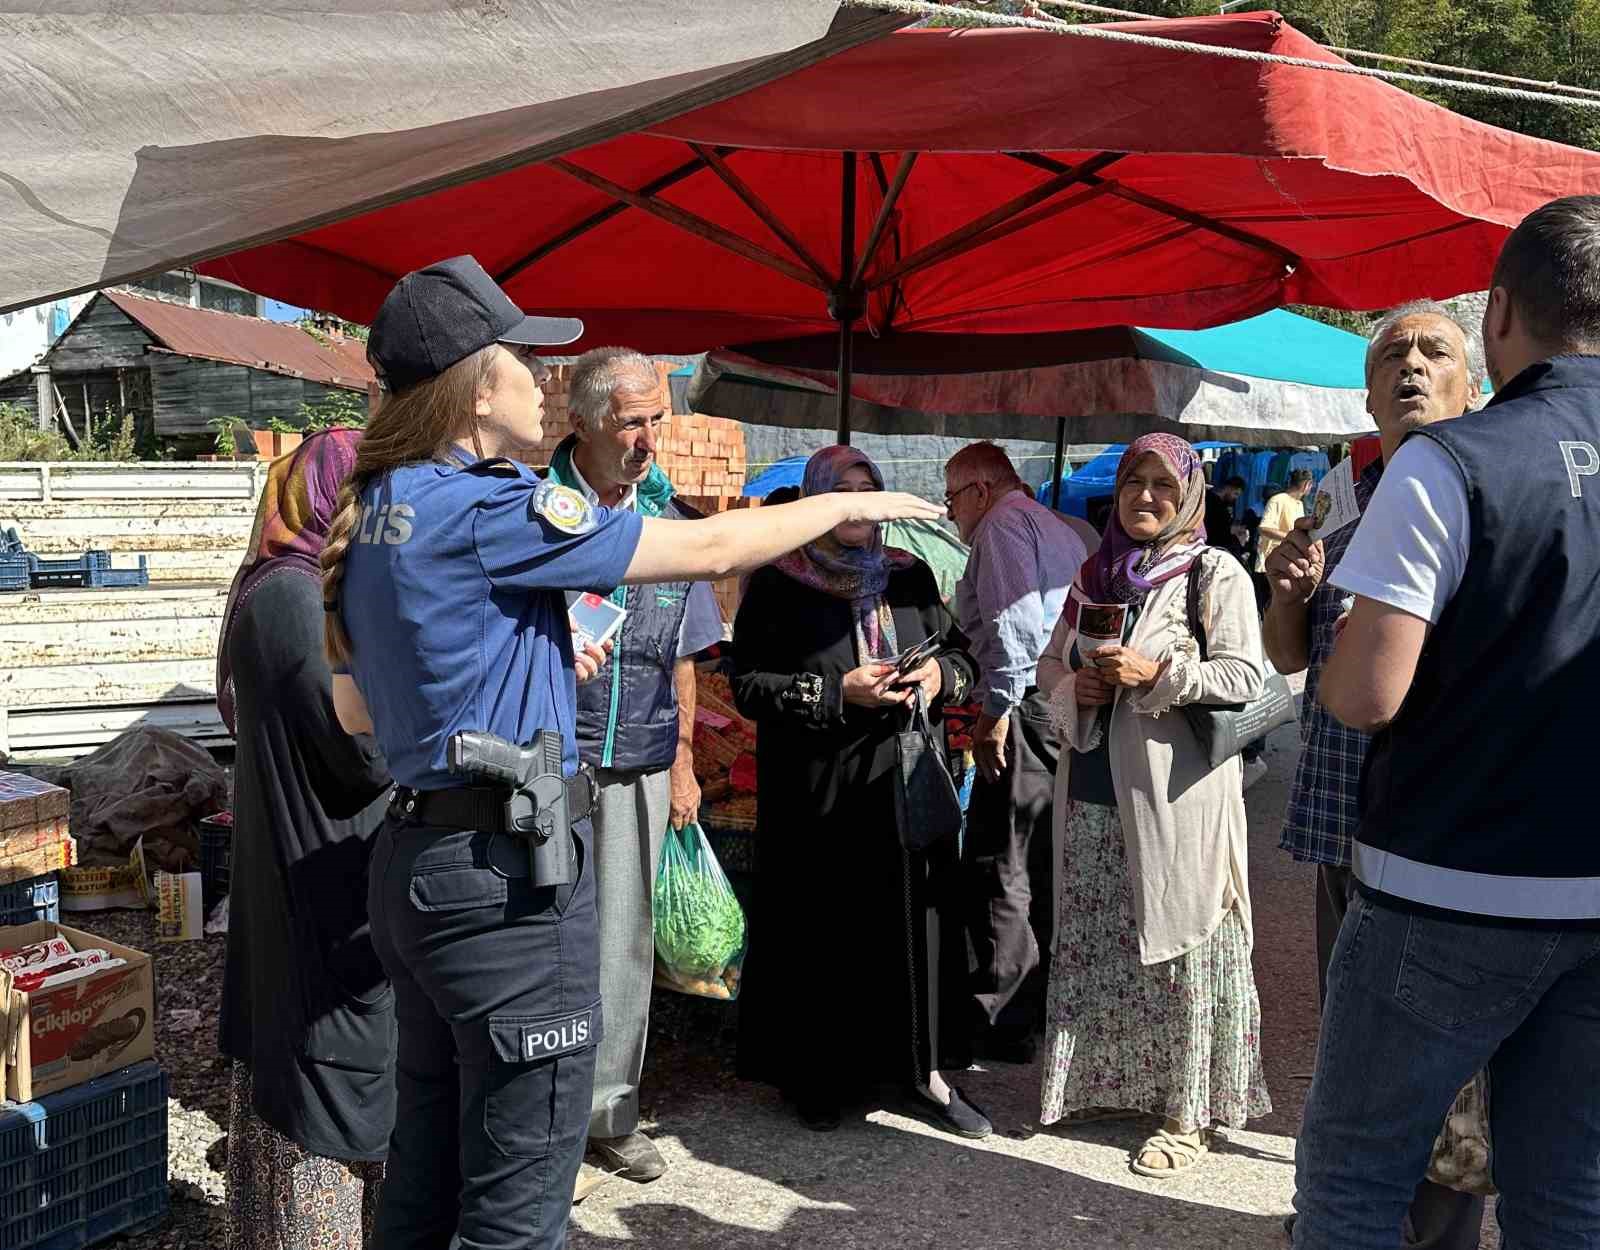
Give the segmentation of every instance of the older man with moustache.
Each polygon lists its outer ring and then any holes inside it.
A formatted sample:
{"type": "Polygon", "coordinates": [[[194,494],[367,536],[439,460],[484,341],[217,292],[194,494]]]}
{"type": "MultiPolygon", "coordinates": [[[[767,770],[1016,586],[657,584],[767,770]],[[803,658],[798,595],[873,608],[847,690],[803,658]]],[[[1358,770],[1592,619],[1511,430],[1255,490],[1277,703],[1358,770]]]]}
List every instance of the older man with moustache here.
{"type": "MultiPolygon", "coordinates": [[[[639,1130],[639,1085],[644,1056],[653,972],[652,889],[666,826],[680,827],[697,816],[700,791],[694,776],[692,746],[695,700],[694,654],[722,640],[722,618],[709,582],[680,582],[618,588],[612,598],[627,610],[607,669],[578,688],[577,735],[580,758],[597,770],[598,798],[593,817],[604,1031],[597,1057],[589,1142],[611,1173],[640,1183],[655,1180],[667,1164],[651,1140],[639,1130]]],[[[582,493],[591,503],[668,518],[698,515],[680,503],[655,454],[662,424],[669,418],[654,362],[629,348],[599,348],[580,356],[570,377],[568,400],[574,431],[553,453],[549,477],[582,493]]],[[[582,1193],[600,1179],[586,1168],[578,1183],[582,1193]]]]}
{"type": "MultiPolygon", "coordinates": [[[[1264,565],[1272,594],[1263,625],[1264,649],[1280,673],[1306,672],[1306,692],[1301,724],[1302,750],[1279,843],[1296,861],[1318,865],[1315,907],[1320,1001],[1325,996],[1329,961],[1353,893],[1351,853],[1359,818],[1360,779],[1370,740],[1366,734],[1339,723],[1317,699],[1322,671],[1333,651],[1339,621],[1349,606],[1348,596],[1327,582],[1359,527],[1353,523],[1318,540],[1310,531],[1314,521],[1307,517],[1271,552],[1264,565]]],[[[1366,363],[1368,409],[1379,428],[1382,456],[1355,480],[1357,505],[1364,513],[1388,462],[1413,430],[1462,415],[1480,400],[1485,361],[1479,331],[1433,301],[1416,301],[1397,308],[1378,321],[1370,337],[1366,363]]],[[[1409,1211],[1408,1244],[1447,1250],[1477,1250],[1484,1199],[1423,1180],[1409,1211]]]]}

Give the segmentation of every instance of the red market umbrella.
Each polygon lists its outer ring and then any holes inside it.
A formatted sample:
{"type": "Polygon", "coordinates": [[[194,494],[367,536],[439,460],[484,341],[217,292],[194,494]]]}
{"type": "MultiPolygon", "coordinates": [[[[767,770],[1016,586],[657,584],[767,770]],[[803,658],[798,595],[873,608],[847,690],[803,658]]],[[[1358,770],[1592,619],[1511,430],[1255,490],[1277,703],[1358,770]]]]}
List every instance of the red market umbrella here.
{"type": "MultiPolygon", "coordinates": [[[[854,331],[950,335],[1031,334],[1119,324],[1191,329],[1234,321],[1289,302],[1364,309],[1483,287],[1505,234],[1529,211],[1557,195],[1600,191],[1600,155],[1514,134],[1466,119],[1379,81],[1303,68],[1028,31],[910,31],[894,33],[721,102],[644,130],[206,263],[201,269],[279,298],[368,320],[398,274],[448,255],[471,251],[524,307],[581,317],[589,329],[580,347],[618,341],[659,354],[837,331],[840,375],[850,376],[854,331]]],[[[1327,61],[1338,59],[1271,13],[1120,25],[1125,31],[1327,61]]],[[[848,440],[847,384],[840,386],[840,436],[848,440]]]]}

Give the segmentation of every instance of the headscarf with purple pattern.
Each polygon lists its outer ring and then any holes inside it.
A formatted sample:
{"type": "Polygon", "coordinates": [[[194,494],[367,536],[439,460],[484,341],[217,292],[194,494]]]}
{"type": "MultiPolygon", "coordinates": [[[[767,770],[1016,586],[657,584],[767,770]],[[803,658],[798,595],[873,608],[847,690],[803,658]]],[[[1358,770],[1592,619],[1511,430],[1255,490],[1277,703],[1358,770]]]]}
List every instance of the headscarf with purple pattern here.
{"type": "MultiPolygon", "coordinates": [[[[895,654],[896,646],[893,618],[881,597],[894,570],[910,566],[916,558],[908,552],[884,546],[880,527],[876,527],[868,543],[857,548],[841,544],[830,532],[777,560],[774,566],[801,583],[853,603],[858,659],[861,663],[895,654]]],[[[836,444],[819,450],[807,461],[802,480],[802,498],[831,492],[849,468],[860,466],[866,468],[878,490],[884,489],[884,477],[876,464],[859,449],[836,444]]]]}
{"type": "Polygon", "coordinates": [[[1089,601],[1099,603],[1139,603],[1155,587],[1185,573],[1205,548],[1203,532],[1206,485],[1200,459],[1192,446],[1180,437],[1162,432],[1143,435],[1128,446],[1117,465],[1111,516],[1100,548],[1083,566],[1079,581],[1089,601]],[[1128,535],[1120,520],[1120,495],[1128,474],[1144,455],[1157,454],[1182,487],[1175,518],[1152,539],[1141,542],[1128,535]]]}
{"type": "Polygon", "coordinates": [[[227,641],[241,606],[263,579],[279,571],[292,570],[321,582],[320,556],[337,507],[339,488],[354,468],[362,430],[338,428],[316,433],[306,438],[293,452],[274,461],[268,471],[246,555],[230,589],[217,654],[217,698],[221,716],[231,732],[235,729],[235,704],[227,641]]]}

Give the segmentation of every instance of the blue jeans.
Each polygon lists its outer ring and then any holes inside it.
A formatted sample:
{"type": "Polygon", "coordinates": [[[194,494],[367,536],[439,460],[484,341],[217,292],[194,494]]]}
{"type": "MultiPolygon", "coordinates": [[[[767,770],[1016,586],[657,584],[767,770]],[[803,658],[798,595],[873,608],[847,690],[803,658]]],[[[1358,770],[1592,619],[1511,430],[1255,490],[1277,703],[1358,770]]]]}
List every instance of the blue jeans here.
{"type": "Polygon", "coordinates": [[[1433,1142],[1458,1091],[1480,1068],[1489,1068],[1492,1173],[1501,1194],[1498,1210],[1504,1250],[1600,1250],[1600,932],[1494,926],[1402,912],[1362,897],[1352,901],[1331,959],[1317,1066],[1297,1150],[1296,1246],[1305,1250],[1397,1250],[1401,1224],[1429,1162],[1433,1142]]]}

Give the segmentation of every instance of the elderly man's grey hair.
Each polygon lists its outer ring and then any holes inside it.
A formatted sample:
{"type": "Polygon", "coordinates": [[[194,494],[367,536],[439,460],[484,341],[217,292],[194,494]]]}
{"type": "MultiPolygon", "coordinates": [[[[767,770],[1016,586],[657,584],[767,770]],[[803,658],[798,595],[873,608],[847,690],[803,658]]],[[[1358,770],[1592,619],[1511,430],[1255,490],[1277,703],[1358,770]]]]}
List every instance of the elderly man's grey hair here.
{"type": "Polygon", "coordinates": [[[613,413],[612,397],[619,391],[632,396],[648,395],[660,391],[660,380],[654,363],[640,352],[624,347],[599,347],[584,353],[576,362],[569,380],[568,409],[573,425],[592,433],[602,429],[613,413]]]}
{"type": "Polygon", "coordinates": [[[1452,322],[1461,330],[1465,341],[1469,407],[1478,407],[1483,400],[1482,385],[1487,373],[1480,324],[1436,300],[1420,299],[1400,304],[1381,317],[1371,329],[1365,360],[1365,378],[1370,385],[1377,347],[1399,322],[1408,317],[1420,315],[1433,315],[1452,322]]]}

